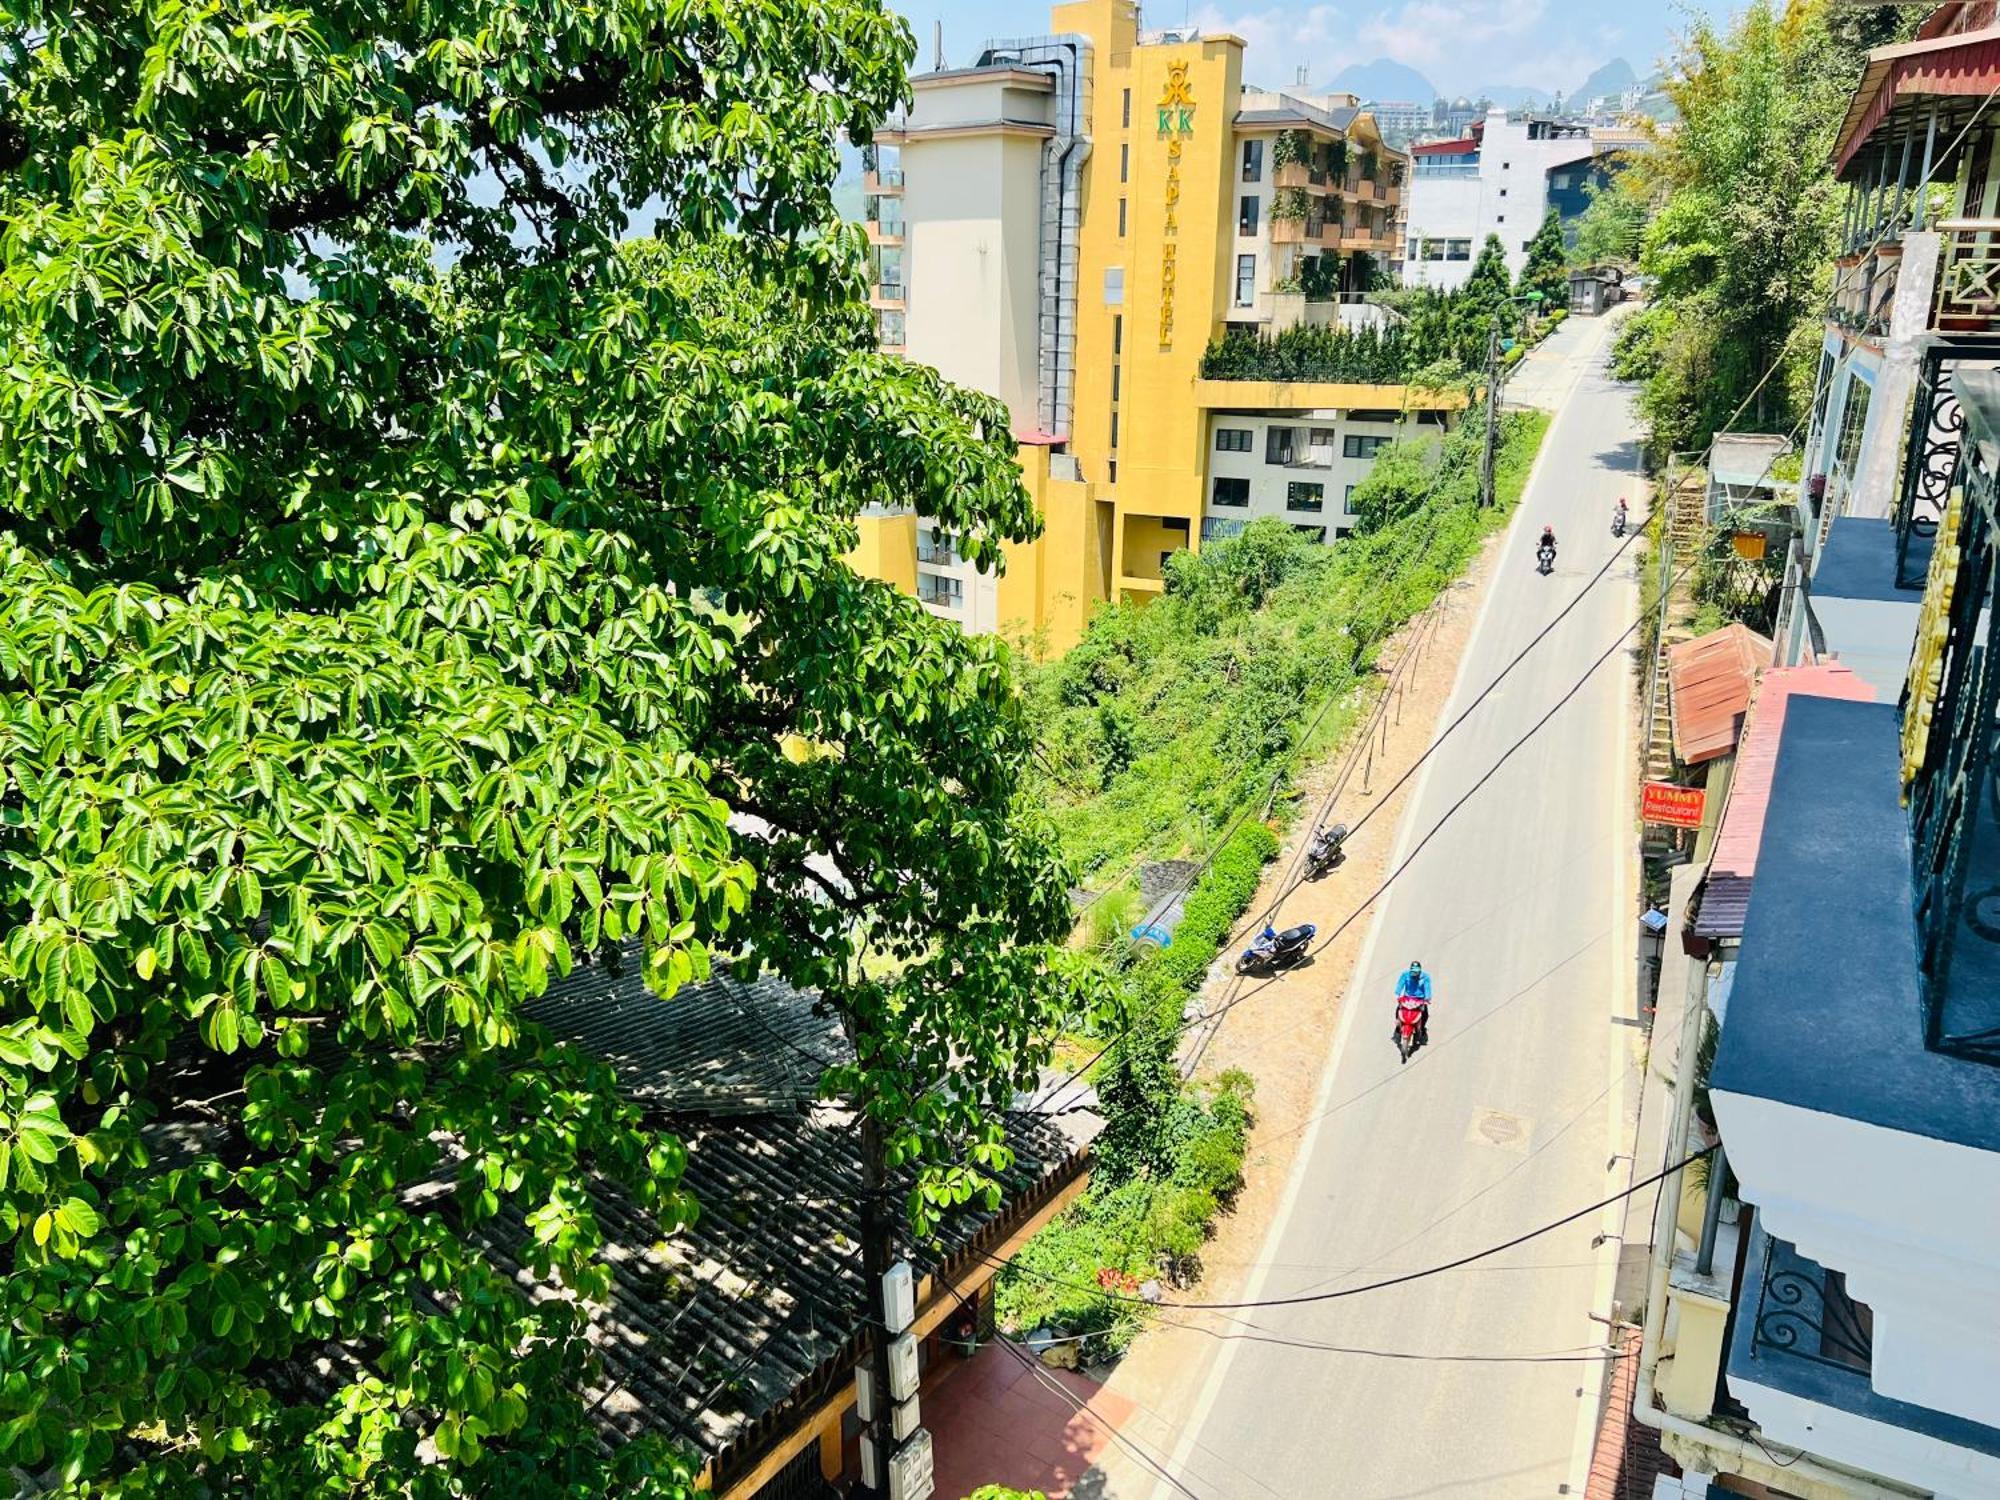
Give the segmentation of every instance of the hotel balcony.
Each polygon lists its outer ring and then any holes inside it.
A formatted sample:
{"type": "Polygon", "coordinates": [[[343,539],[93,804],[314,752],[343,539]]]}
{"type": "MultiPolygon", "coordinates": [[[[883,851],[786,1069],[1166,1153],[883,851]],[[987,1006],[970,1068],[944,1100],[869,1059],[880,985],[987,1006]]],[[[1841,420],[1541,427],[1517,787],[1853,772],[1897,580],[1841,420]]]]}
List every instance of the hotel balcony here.
{"type": "Polygon", "coordinates": [[[865,193],[871,195],[900,195],[905,185],[904,172],[900,167],[866,171],[863,175],[863,188],[865,193]]]}

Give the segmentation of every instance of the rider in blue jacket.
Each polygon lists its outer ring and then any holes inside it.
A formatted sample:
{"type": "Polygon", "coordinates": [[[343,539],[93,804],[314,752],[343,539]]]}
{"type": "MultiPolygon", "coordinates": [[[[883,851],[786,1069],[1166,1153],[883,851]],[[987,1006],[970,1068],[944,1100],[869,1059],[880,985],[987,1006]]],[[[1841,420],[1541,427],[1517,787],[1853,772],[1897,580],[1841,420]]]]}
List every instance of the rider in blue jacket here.
{"type": "Polygon", "coordinates": [[[1398,1001],[1409,998],[1421,1001],[1423,1006],[1423,1015],[1418,1027],[1418,1041],[1420,1045],[1427,1044],[1428,1015],[1432,996],[1432,980],[1419,961],[1412,961],[1408,968],[1399,975],[1395,995],[1398,1001]]]}

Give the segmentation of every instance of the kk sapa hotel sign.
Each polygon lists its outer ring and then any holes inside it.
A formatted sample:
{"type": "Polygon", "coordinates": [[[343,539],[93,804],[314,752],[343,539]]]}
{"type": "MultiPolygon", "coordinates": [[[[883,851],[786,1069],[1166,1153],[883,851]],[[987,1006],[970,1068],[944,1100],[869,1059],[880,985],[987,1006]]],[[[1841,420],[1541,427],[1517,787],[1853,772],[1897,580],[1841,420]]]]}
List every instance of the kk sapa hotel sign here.
{"type": "Polygon", "coordinates": [[[1185,139],[1192,134],[1194,102],[1188,78],[1188,62],[1169,63],[1166,82],[1157,105],[1157,130],[1167,143],[1167,170],[1164,196],[1165,210],[1161,264],[1159,342],[1164,348],[1172,345],[1177,259],[1178,205],[1180,197],[1181,163],[1185,139]]]}

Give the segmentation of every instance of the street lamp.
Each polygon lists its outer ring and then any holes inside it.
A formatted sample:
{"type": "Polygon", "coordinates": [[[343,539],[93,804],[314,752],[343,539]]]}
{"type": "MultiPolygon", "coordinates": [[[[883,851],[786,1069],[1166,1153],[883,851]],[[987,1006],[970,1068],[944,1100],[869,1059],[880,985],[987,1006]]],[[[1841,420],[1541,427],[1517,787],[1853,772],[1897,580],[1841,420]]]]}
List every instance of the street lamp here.
{"type": "MultiPolygon", "coordinates": [[[[1482,504],[1488,508],[1496,504],[1495,479],[1498,427],[1498,409],[1501,389],[1500,362],[1502,343],[1500,336],[1501,320],[1507,310],[1523,303],[1539,306],[1545,299],[1545,294],[1537,290],[1509,297],[1496,305],[1489,341],[1486,392],[1487,416],[1482,472],[1482,504]]],[[[1510,351],[1514,344],[1509,340],[1506,346],[1510,351]]]]}

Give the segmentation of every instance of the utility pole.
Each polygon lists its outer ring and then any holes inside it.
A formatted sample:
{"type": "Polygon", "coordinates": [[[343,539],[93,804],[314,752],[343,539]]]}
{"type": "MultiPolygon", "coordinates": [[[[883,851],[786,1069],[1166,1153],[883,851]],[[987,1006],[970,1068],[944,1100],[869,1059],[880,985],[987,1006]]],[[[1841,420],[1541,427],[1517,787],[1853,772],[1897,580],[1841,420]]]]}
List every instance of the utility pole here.
{"type": "Polygon", "coordinates": [[[881,1125],[864,1113],[861,1120],[862,1200],[860,1205],[862,1268],[867,1297],[869,1336],[867,1358],[857,1372],[857,1410],[862,1420],[863,1482],[879,1500],[928,1500],[933,1484],[930,1435],[918,1426],[917,1352],[910,1326],[914,1319],[914,1279],[909,1265],[895,1259],[895,1217],[890,1205],[886,1145],[881,1125]]]}
{"type": "Polygon", "coordinates": [[[1498,428],[1500,330],[1499,316],[1496,312],[1489,334],[1489,347],[1487,365],[1486,402],[1487,407],[1481,490],[1482,504],[1489,508],[1496,504],[1495,475],[1498,428]]]}

